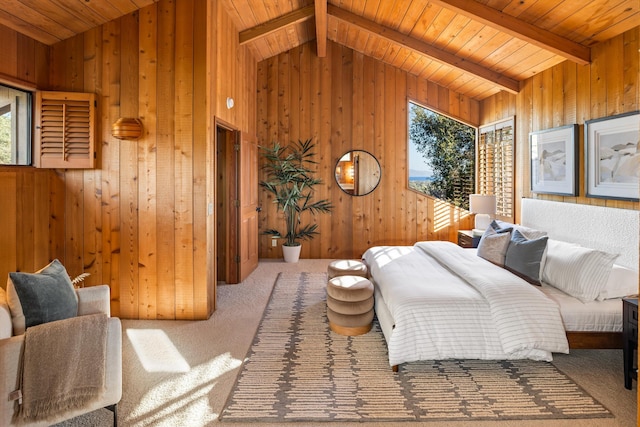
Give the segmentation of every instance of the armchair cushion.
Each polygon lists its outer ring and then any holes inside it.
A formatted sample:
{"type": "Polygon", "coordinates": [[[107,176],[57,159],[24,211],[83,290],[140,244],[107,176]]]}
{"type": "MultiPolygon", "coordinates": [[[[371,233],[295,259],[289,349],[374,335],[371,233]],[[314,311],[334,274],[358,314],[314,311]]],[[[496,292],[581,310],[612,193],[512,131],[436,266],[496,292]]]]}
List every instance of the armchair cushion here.
{"type": "Polygon", "coordinates": [[[78,298],[68,275],[64,267],[58,260],[55,260],[35,274],[14,272],[9,274],[7,285],[8,300],[12,318],[14,335],[20,335],[29,327],[53,321],[75,317],[78,312],[78,298]]]}

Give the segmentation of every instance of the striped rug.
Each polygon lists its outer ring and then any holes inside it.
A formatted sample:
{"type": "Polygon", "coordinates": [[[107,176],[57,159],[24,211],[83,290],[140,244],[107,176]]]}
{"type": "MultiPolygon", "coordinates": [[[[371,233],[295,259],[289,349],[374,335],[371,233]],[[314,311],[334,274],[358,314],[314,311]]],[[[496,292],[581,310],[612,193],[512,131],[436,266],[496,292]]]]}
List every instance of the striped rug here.
{"type": "Polygon", "coordinates": [[[403,364],[396,374],[389,368],[384,338],[376,321],[371,332],[355,337],[346,337],[331,332],[326,321],[326,275],[322,273],[280,273],[262,320],[233,390],[220,417],[221,421],[302,422],[335,421],[405,421],[533,419],[570,419],[611,417],[610,412],[550,363],[529,361],[445,360],[403,364]]]}

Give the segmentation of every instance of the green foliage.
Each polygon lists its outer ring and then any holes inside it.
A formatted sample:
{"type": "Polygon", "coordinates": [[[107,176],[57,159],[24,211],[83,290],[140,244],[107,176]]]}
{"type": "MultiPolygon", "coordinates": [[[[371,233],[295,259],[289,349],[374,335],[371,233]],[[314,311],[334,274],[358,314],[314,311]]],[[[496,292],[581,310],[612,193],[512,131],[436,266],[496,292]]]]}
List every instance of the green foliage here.
{"type": "Polygon", "coordinates": [[[0,116],[0,164],[11,164],[11,117],[7,114],[0,116]]]}
{"type": "Polygon", "coordinates": [[[457,121],[415,105],[411,104],[412,118],[409,131],[410,139],[431,167],[433,171],[433,181],[419,184],[420,190],[431,196],[441,199],[460,207],[468,209],[468,197],[474,190],[475,154],[475,129],[457,121]]]}
{"type": "Polygon", "coordinates": [[[272,147],[260,147],[266,162],[263,167],[267,177],[266,181],[261,181],[260,185],[274,196],[274,201],[279,209],[283,211],[285,219],[286,233],[282,233],[275,229],[264,230],[264,234],[280,237],[284,237],[286,246],[300,246],[299,240],[312,239],[317,233],[317,224],[301,224],[301,213],[308,212],[312,214],[331,212],[332,204],[327,200],[312,201],[315,186],[323,182],[319,179],[314,177],[312,166],[316,164],[314,160],[315,154],[313,150],[315,146],[311,139],[284,146],[274,143],[272,147]]]}

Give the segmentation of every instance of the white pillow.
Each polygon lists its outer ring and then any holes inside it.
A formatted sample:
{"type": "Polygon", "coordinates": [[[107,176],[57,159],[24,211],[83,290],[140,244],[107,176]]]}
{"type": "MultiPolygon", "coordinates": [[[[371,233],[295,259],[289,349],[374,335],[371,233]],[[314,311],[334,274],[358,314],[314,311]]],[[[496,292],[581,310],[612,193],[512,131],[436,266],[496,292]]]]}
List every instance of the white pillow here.
{"type": "Polygon", "coordinates": [[[8,305],[6,293],[4,289],[0,288],[0,339],[10,338],[12,335],[12,320],[10,312],[8,305]]]}
{"type": "Polygon", "coordinates": [[[548,239],[546,258],[543,268],[543,282],[559,289],[583,302],[594,301],[605,286],[612,270],[613,263],[618,255],[611,254],[597,250],[583,247],[574,244],[548,239]]]}
{"type": "Polygon", "coordinates": [[[511,234],[510,232],[505,232],[499,233],[489,226],[482,236],[478,245],[477,251],[477,255],[503,268],[504,266],[506,252],[510,242],[511,234]]]}
{"type": "Polygon", "coordinates": [[[596,299],[600,301],[607,299],[620,298],[627,296],[638,294],[638,272],[619,265],[614,264],[606,284],[600,292],[596,299]]]}

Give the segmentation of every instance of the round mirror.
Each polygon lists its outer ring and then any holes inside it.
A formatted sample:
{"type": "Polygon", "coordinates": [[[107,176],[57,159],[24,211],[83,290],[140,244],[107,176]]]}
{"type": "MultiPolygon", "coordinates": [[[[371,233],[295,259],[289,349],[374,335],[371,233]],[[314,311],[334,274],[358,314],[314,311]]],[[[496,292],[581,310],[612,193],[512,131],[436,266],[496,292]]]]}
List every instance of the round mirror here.
{"type": "Polygon", "coordinates": [[[337,162],[335,169],[335,178],[337,183],[343,191],[350,195],[361,196],[371,193],[379,184],[381,177],[381,168],[379,162],[374,156],[367,152],[362,150],[353,150],[344,154],[337,162]]]}

